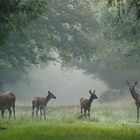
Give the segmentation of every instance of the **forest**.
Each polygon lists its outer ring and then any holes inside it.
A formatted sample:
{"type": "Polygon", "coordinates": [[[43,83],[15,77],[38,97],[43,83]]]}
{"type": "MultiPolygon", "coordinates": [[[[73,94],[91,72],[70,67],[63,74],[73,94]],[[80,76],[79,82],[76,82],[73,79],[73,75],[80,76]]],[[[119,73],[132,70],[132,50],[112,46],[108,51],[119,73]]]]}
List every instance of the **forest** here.
{"type": "MultiPolygon", "coordinates": [[[[135,73],[134,77],[137,77],[139,73],[139,57],[140,53],[139,48],[139,1],[135,0],[126,2],[122,0],[110,0],[106,1],[88,0],[85,1],[81,0],[76,1],[72,0],[69,1],[57,0],[38,1],[26,0],[22,3],[20,0],[6,1],[1,0],[0,5],[1,5],[0,34],[0,65],[1,71],[6,69],[6,71],[18,71],[15,73],[21,73],[17,76],[22,76],[22,73],[27,73],[29,69],[35,66],[44,65],[51,61],[55,61],[61,63],[62,67],[71,67],[76,66],[80,69],[84,69],[88,73],[93,73],[109,84],[113,83],[109,79],[108,72],[115,76],[121,74],[129,78],[130,73],[135,73]]],[[[2,79],[0,83],[3,83],[2,79]]]]}
{"type": "MultiPolygon", "coordinates": [[[[139,126],[138,122],[140,102],[139,99],[140,75],[139,71],[140,67],[140,2],[139,0],[0,0],[0,93],[6,93],[14,92],[16,96],[16,104],[15,106],[16,120],[12,119],[7,121],[8,115],[8,111],[6,111],[5,118],[0,117],[0,138],[7,139],[13,135],[13,139],[25,139],[24,135],[28,132],[28,129],[33,129],[26,138],[31,139],[42,137],[42,139],[48,138],[49,139],[65,139],[66,136],[69,139],[82,139],[95,137],[95,139],[124,139],[137,139],[140,133],[138,132],[139,126]],[[56,100],[52,100],[46,108],[47,120],[39,120],[40,124],[36,119],[31,117],[32,112],[31,103],[33,96],[48,96],[51,91],[54,93],[56,100]],[[97,95],[97,99],[93,104],[91,108],[91,117],[79,119],[80,111],[79,100],[81,95],[90,96],[94,93],[97,95]],[[17,136],[16,130],[19,129],[21,135],[17,136]],[[42,129],[42,136],[37,130],[42,129]],[[73,132],[80,126],[76,134],[73,132]],[[21,121],[21,127],[17,126],[21,121]],[[1,131],[2,127],[7,131],[1,131]],[[64,134],[60,131],[65,129],[64,134]],[[33,134],[37,132],[37,137],[33,134]],[[47,135],[44,130],[48,131],[47,135]],[[69,135],[66,134],[70,131],[69,135]],[[102,133],[105,132],[103,137],[102,133]]],[[[0,94],[0,110],[2,115],[6,108],[3,104],[3,101],[0,94]]],[[[42,115],[41,109],[40,114],[42,115]]]]}

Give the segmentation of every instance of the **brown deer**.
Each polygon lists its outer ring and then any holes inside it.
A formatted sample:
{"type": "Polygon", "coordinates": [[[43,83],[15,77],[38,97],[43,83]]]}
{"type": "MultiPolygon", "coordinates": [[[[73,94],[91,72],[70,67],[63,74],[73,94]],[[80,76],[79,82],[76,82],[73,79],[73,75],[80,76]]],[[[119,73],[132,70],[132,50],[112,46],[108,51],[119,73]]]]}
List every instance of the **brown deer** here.
{"type": "Polygon", "coordinates": [[[48,95],[45,97],[34,97],[32,101],[32,119],[34,115],[34,111],[36,107],[36,115],[38,119],[38,112],[40,109],[40,120],[42,116],[42,111],[43,109],[44,119],[46,119],[45,107],[46,107],[48,102],[49,102],[50,99],[55,99],[57,98],[53,95],[55,94],[53,94],[49,91],[48,90],[48,95]]]}
{"type": "Polygon", "coordinates": [[[127,83],[129,87],[130,92],[132,96],[135,101],[135,102],[137,109],[137,124],[139,121],[139,114],[140,100],[140,94],[138,94],[135,90],[135,86],[139,83],[137,81],[133,84],[135,85],[130,85],[130,84],[127,80],[127,83]]]}
{"type": "Polygon", "coordinates": [[[8,91],[9,92],[2,93],[0,96],[0,109],[2,114],[2,118],[4,118],[4,113],[6,108],[9,112],[9,119],[11,116],[11,112],[12,114],[11,106],[13,109],[14,119],[15,117],[15,103],[16,97],[13,93],[8,91]]]}
{"type": "Polygon", "coordinates": [[[81,110],[81,117],[84,115],[86,117],[89,117],[90,119],[90,112],[91,104],[93,100],[93,99],[97,99],[98,98],[95,93],[95,89],[92,94],[91,90],[89,90],[90,96],[91,94],[90,98],[86,97],[84,97],[84,96],[80,98],[81,110]],[[84,114],[83,113],[83,108],[84,110],[84,114]],[[86,114],[87,112],[88,110],[88,114],[86,114]]]}

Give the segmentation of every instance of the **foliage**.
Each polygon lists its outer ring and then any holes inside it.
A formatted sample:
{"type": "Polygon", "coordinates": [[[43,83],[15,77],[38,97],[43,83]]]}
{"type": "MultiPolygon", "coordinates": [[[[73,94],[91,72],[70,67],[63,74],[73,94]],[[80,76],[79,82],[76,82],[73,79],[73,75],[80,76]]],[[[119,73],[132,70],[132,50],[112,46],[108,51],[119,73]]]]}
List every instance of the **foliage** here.
{"type": "MultiPolygon", "coordinates": [[[[11,68],[22,69],[29,67],[35,64],[36,65],[40,64],[49,60],[54,60],[56,56],[57,61],[61,61],[61,63],[65,65],[69,63],[72,59],[80,61],[83,59],[92,59],[98,48],[97,46],[92,44],[92,39],[95,34],[98,30],[98,25],[96,20],[93,15],[92,7],[92,3],[90,3],[90,0],[68,1],[70,0],[48,0],[47,3],[48,9],[47,13],[40,17],[36,20],[31,20],[33,19],[29,17],[34,17],[34,14],[26,13],[25,17],[27,16],[30,20],[30,25],[25,20],[26,24],[22,22],[25,26],[29,25],[26,31],[19,23],[19,27],[22,32],[26,32],[26,36],[21,38],[21,36],[18,32],[14,30],[14,32],[10,33],[10,39],[8,42],[9,48],[1,48],[1,67],[7,66],[11,68]]],[[[15,28],[18,22],[16,21],[15,28]]],[[[18,21],[21,21],[19,18],[18,21]]],[[[19,17],[20,18],[20,14],[19,17]]]]}
{"type": "Polygon", "coordinates": [[[28,66],[34,64],[38,63],[39,59],[39,57],[35,46],[32,42],[32,40],[28,40],[26,35],[25,37],[25,28],[30,25],[31,22],[41,16],[47,9],[47,5],[46,1],[42,0],[23,0],[25,1],[17,0],[1,0],[0,3],[0,67],[3,68],[13,68],[23,70],[28,66]]]}
{"type": "Polygon", "coordinates": [[[115,7],[116,9],[116,20],[117,20],[123,23],[124,15],[129,15],[134,16],[133,20],[134,24],[134,26],[136,26],[138,21],[139,21],[140,17],[140,1],[138,0],[126,0],[128,1],[124,0],[108,0],[107,6],[108,5],[110,7],[115,7]]]}
{"type": "Polygon", "coordinates": [[[92,44],[92,39],[94,35],[95,35],[99,28],[96,20],[94,17],[92,9],[92,5],[89,0],[84,1],[84,0],[73,1],[71,0],[52,0],[48,2],[48,4],[49,10],[48,10],[46,22],[47,26],[49,45],[55,48],[55,49],[59,55],[60,60],[62,60],[62,63],[65,64],[71,60],[91,59],[96,52],[97,48],[96,46],[92,44]]]}
{"type": "Polygon", "coordinates": [[[119,100],[120,100],[121,96],[120,92],[116,90],[108,90],[106,91],[100,95],[99,100],[99,102],[103,102],[101,103],[106,102],[113,102],[119,100]]]}
{"type": "Polygon", "coordinates": [[[45,12],[47,8],[46,6],[46,2],[42,0],[7,0],[0,0],[0,47],[4,46],[8,43],[9,39],[9,36],[12,31],[17,31],[22,32],[24,26],[25,28],[32,20],[37,18],[38,17],[45,12]]]}
{"type": "Polygon", "coordinates": [[[112,70],[116,73],[117,69],[119,72],[124,74],[123,71],[133,71],[138,71],[140,64],[139,66],[140,46],[139,48],[140,26],[139,19],[136,20],[136,16],[135,11],[133,6],[129,7],[131,5],[129,5],[131,1],[125,1],[121,0],[117,1],[111,0],[107,3],[104,1],[99,1],[98,4],[98,22],[100,26],[100,33],[103,35],[99,38],[106,41],[103,46],[102,52],[100,53],[97,64],[98,63],[104,66],[101,68],[106,69],[102,71],[106,71],[107,69],[112,70]],[[129,12],[127,12],[128,8],[129,8],[129,12]],[[107,5],[109,6],[108,8],[107,5]]]}
{"type": "MultiPolygon", "coordinates": [[[[9,46],[4,48],[0,48],[0,67],[13,68],[20,70],[23,70],[30,67],[34,65],[42,64],[44,62],[56,60],[60,62],[64,65],[70,64],[71,61],[75,61],[82,62],[83,60],[95,62],[95,60],[100,61],[105,66],[110,68],[109,64],[114,69],[118,66],[119,70],[125,63],[129,68],[129,62],[132,61],[134,66],[137,65],[138,69],[139,67],[138,62],[140,54],[139,47],[139,30],[136,35],[132,35],[133,30],[132,29],[133,19],[135,19],[133,5],[130,9],[129,16],[125,16],[129,13],[126,13],[129,1],[125,2],[123,0],[119,1],[108,1],[108,5],[110,8],[107,7],[105,1],[100,2],[88,0],[49,0],[45,1],[41,0],[37,1],[28,0],[22,1],[19,0],[7,1],[2,0],[0,5],[4,5],[0,12],[1,13],[0,20],[1,27],[0,34],[0,41],[1,46],[9,46]],[[121,17],[115,16],[118,6],[120,6],[121,17]],[[119,19],[124,20],[123,23],[116,22],[116,18],[119,19]],[[126,7],[124,14],[123,13],[124,10],[123,7],[126,7]],[[131,21],[131,17],[133,18],[131,21]],[[117,65],[115,65],[116,61],[117,65]]],[[[139,23],[137,23],[137,30],[139,27],[139,23]]]]}

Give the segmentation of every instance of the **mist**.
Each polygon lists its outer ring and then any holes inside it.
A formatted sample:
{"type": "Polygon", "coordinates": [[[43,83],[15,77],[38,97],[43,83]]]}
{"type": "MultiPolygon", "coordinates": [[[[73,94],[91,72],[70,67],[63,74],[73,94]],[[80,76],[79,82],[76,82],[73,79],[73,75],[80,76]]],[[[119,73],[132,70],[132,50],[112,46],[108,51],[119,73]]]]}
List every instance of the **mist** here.
{"type": "Polygon", "coordinates": [[[28,75],[28,77],[19,79],[13,84],[4,84],[3,87],[3,91],[11,91],[15,93],[17,97],[17,101],[18,103],[26,105],[27,104],[31,104],[31,101],[34,96],[39,96],[46,97],[48,93],[48,89],[49,90],[56,95],[56,100],[52,101],[52,99],[49,104],[52,105],[75,105],[79,104],[79,100],[81,96],[85,96],[90,97],[89,90],[96,90],[96,92],[97,96],[101,95],[104,91],[108,89],[108,88],[105,83],[92,75],[86,75],[83,70],[75,69],[77,68],[70,69],[62,68],[60,64],[56,63],[57,64],[50,64],[50,65],[43,68],[36,68],[30,71],[28,75]]]}
{"type": "Polygon", "coordinates": [[[62,105],[79,104],[79,98],[82,96],[89,96],[88,90],[96,90],[97,97],[103,94],[107,96],[116,94],[119,99],[121,98],[120,91],[127,87],[126,80],[130,80],[130,82],[139,81],[139,58],[140,54],[139,47],[139,41],[134,39],[139,38],[138,34],[130,40],[129,37],[132,33],[127,32],[131,25],[118,25],[114,26],[114,15],[112,15],[104,3],[100,4],[96,1],[75,1],[56,1],[52,0],[48,2],[47,8],[49,7],[46,14],[45,12],[43,16],[32,21],[25,32],[28,39],[22,38],[22,36],[15,31],[11,34],[9,45],[10,47],[1,48],[0,79],[0,92],[10,91],[16,94],[18,103],[27,104],[31,104],[31,101],[34,96],[46,96],[49,89],[58,98],[54,101],[50,101],[50,105],[62,105]],[[72,61],[80,63],[79,67],[77,63],[72,64],[70,69],[62,68],[61,65],[68,65],[72,61]],[[50,62],[50,64],[45,67],[34,67],[31,71],[30,66],[42,65],[42,64],[50,62]],[[23,69],[29,69],[26,76],[23,76],[23,69]],[[57,63],[53,63],[54,60],[58,61],[62,64],[57,63]],[[137,43],[133,42],[137,41],[137,43]]]}

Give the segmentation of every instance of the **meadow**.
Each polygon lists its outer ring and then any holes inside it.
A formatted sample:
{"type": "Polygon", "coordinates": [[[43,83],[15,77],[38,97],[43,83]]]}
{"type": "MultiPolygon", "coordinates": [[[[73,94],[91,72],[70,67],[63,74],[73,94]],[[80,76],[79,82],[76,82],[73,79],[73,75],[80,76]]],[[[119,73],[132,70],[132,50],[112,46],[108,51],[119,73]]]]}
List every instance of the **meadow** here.
{"type": "Polygon", "coordinates": [[[31,106],[16,106],[16,119],[12,118],[8,120],[8,111],[5,115],[5,117],[3,120],[0,116],[0,139],[3,140],[40,140],[47,140],[45,139],[52,140],[86,140],[114,140],[138,140],[140,137],[140,123],[136,125],[136,109],[134,104],[130,105],[117,103],[114,107],[113,103],[103,104],[105,105],[99,104],[93,105],[91,111],[91,118],[89,119],[83,118],[79,118],[80,112],[79,106],[69,106],[47,107],[46,110],[46,114],[47,118],[46,120],[42,119],[37,119],[35,116],[32,120],[31,115],[31,106]]]}

